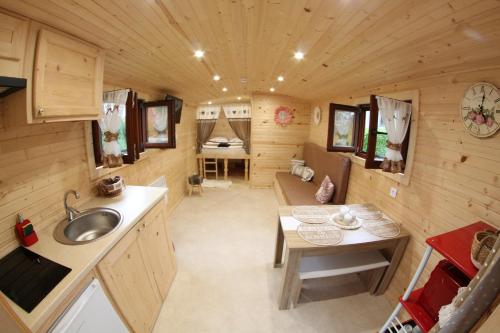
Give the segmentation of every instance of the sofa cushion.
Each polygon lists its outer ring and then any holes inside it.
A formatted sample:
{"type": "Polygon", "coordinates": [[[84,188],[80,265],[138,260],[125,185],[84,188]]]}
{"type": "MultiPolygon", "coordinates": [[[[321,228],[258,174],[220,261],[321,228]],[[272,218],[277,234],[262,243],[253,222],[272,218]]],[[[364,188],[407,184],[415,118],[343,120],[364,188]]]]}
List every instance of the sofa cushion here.
{"type": "Polygon", "coordinates": [[[312,182],[304,182],[298,177],[289,173],[283,172],[277,172],[276,175],[276,179],[279,183],[283,194],[286,200],[289,205],[317,205],[318,203],[315,198],[315,194],[317,190],[317,186],[312,182]]]}
{"type": "Polygon", "coordinates": [[[326,175],[328,175],[335,186],[335,191],[332,200],[332,204],[344,204],[346,196],[349,176],[350,172],[350,158],[339,153],[333,152],[327,152],[326,149],[315,144],[306,142],[304,145],[304,153],[303,155],[306,162],[306,166],[310,167],[315,171],[315,175],[313,179],[316,189],[319,187],[326,175]]]}

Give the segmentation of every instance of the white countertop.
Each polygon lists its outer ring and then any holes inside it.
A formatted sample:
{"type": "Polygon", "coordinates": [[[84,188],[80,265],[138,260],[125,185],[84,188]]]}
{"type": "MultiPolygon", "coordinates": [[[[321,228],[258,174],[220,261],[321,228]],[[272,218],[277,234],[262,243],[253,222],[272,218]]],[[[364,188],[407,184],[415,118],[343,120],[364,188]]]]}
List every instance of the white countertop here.
{"type": "Polygon", "coordinates": [[[112,208],[120,212],[124,218],[117,230],[97,241],[81,245],[67,245],[57,242],[52,235],[53,231],[57,224],[54,224],[43,230],[38,232],[39,241],[28,249],[55,262],[73,269],[37,306],[32,312],[28,313],[6,297],[12,308],[19,317],[31,330],[35,331],[45,322],[47,318],[74,288],[82,278],[86,276],[116,243],[157,203],[163,199],[167,192],[167,188],[134,186],[127,186],[124,192],[116,198],[104,198],[100,197],[92,199],[81,208],[104,207],[112,208]]]}

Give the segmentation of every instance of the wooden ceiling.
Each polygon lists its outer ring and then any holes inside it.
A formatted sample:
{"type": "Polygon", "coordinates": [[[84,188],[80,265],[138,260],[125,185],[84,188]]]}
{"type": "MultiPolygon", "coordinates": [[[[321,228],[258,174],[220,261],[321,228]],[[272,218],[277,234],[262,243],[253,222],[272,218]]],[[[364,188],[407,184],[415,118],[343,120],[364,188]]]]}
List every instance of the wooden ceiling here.
{"type": "Polygon", "coordinates": [[[298,0],[34,0],[0,0],[0,6],[50,25],[92,42],[106,49],[105,82],[126,86],[141,87],[145,90],[163,90],[183,97],[191,102],[198,102],[238,95],[249,95],[253,92],[269,92],[269,87],[275,87],[277,93],[313,100],[349,93],[372,86],[397,82],[473,68],[483,69],[497,66],[500,61],[500,2],[495,0],[298,0]],[[197,48],[205,50],[205,57],[201,62],[192,55],[197,48]],[[299,62],[292,57],[296,49],[305,52],[305,59],[299,62]],[[212,81],[213,74],[220,74],[220,82],[212,81]],[[276,82],[277,75],[285,76],[285,82],[276,82]],[[222,86],[228,87],[228,92],[222,92],[222,86]]]}

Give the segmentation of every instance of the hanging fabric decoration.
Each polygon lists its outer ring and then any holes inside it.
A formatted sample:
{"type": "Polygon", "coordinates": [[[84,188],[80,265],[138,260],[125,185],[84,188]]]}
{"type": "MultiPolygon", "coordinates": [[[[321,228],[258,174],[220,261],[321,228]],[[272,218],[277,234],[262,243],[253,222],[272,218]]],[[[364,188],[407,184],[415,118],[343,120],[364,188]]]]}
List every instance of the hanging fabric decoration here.
{"type": "Polygon", "coordinates": [[[168,141],[167,133],[168,117],[168,108],[166,107],[156,107],[150,112],[152,112],[153,120],[153,126],[155,130],[156,130],[158,134],[154,139],[155,141],[160,142],[164,142],[168,141]]]}
{"type": "Polygon", "coordinates": [[[385,97],[378,96],[376,97],[380,115],[388,134],[387,148],[384,159],[381,166],[384,172],[398,173],[403,172],[405,164],[401,152],[401,148],[411,121],[411,111],[412,105],[409,103],[385,97]]]}
{"type": "Polygon", "coordinates": [[[223,105],[223,107],[224,113],[227,119],[238,118],[251,118],[251,105],[249,104],[226,104],[228,105],[223,105]]]}
{"type": "Polygon", "coordinates": [[[206,105],[198,107],[197,112],[196,119],[218,119],[221,110],[221,106],[219,105],[206,105]]]}
{"type": "Polygon", "coordinates": [[[103,136],[103,168],[110,168],[122,166],[123,162],[122,155],[120,146],[118,142],[120,128],[123,121],[120,116],[120,110],[125,111],[125,105],[128,97],[129,89],[124,90],[119,90],[103,93],[103,112],[102,117],[99,121],[99,125],[103,136]]]}
{"type": "Polygon", "coordinates": [[[275,111],[274,119],[275,123],[284,127],[292,123],[293,117],[293,112],[289,107],[283,106],[279,106],[275,111]]]}

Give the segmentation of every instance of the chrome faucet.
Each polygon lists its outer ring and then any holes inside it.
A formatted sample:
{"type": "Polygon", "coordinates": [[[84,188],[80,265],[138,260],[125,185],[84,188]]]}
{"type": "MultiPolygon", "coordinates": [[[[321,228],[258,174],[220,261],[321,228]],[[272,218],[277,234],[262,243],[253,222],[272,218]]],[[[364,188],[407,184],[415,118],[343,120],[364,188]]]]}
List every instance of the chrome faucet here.
{"type": "Polygon", "coordinates": [[[74,219],[76,215],[80,214],[80,212],[76,209],[69,206],[68,207],[67,201],[69,194],[73,194],[76,199],[80,199],[80,193],[74,190],[70,190],[65,192],[64,197],[64,206],[68,222],[70,222],[74,219]]]}

